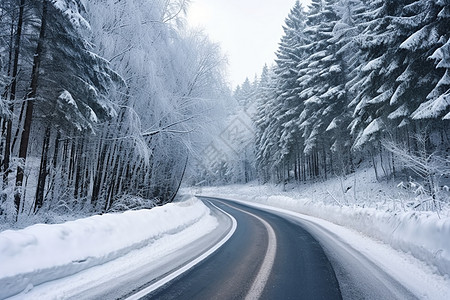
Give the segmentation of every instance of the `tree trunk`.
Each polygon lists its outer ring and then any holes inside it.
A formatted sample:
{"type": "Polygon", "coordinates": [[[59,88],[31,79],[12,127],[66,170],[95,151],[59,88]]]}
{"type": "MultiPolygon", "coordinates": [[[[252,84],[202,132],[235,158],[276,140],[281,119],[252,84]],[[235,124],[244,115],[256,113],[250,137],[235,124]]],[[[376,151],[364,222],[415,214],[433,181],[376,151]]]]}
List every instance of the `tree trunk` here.
{"type": "Polygon", "coordinates": [[[48,173],[48,156],[50,136],[50,128],[48,125],[45,130],[42,148],[41,159],[38,180],[36,194],[34,209],[35,214],[41,208],[43,204],[45,184],[48,173]]]}
{"type": "Polygon", "coordinates": [[[52,182],[50,190],[51,191],[51,195],[50,199],[54,200],[55,196],[55,179],[56,181],[58,163],[60,147],[61,131],[57,128],[57,132],[54,145],[54,151],[52,165],[52,171],[51,182],[52,182]]]}
{"type": "Polygon", "coordinates": [[[174,202],[173,201],[178,193],[179,190],[181,186],[183,178],[184,178],[187,165],[189,157],[187,157],[185,162],[184,167],[182,172],[181,177],[177,185],[177,187],[172,196],[169,200],[168,203],[174,202]]]}
{"type": "Polygon", "coordinates": [[[18,138],[20,134],[21,127],[24,113],[26,105],[26,101],[23,101],[20,112],[19,117],[17,123],[17,128],[13,137],[12,136],[12,140],[11,149],[14,149],[18,138]]]}
{"type": "Polygon", "coordinates": [[[315,178],[319,177],[320,176],[319,165],[319,152],[317,151],[312,152],[314,153],[314,172],[315,178]]]}
{"type": "MultiPolygon", "coordinates": [[[[15,23],[14,24],[16,17],[14,8],[12,14],[10,30],[10,36],[8,56],[8,61],[7,78],[11,78],[11,70],[13,63],[13,55],[15,48],[13,45],[15,40],[14,37],[15,37],[14,33],[15,23]]],[[[8,98],[10,94],[10,85],[7,85],[4,90],[3,97],[4,99],[8,99],[8,98]]],[[[17,19],[21,20],[22,19],[23,21],[23,16],[21,19],[20,17],[17,19]]],[[[19,10],[20,12],[20,8],[19,6],[19,10]]]]}
{"type": "Polygon", "coordinates": [[[61,164],[61,183],[65,183],[65,187],[66,189],[69,185],[68,178],[69,178],[68,173],[68,167],[70,163],[71,157],[69,153],[69,139],[66,138],[63,143],[62,151],[61,164]]]}
{"type": "Polygon", "coordinates": [[[83,163],[83,157],[84,139],[80,138],[81,141],[78,143],[76,151],[76,158],[77,156],[76,164],[74,170],[75,174],[74,175],[75,178],[74,193],[73,195],[76,200],[80,197],[81,191],[82,169],[83,163]]]}
{"type": "MultiPolygon", "coordinates": [[[[41,25],[38,42],[33,62],[32,77],[30,88],[30,90],[26,98],[27,104],[23,129],[21,137],[19,152],[19,158],[26,162],[29,140],[31,128],[33,112],[34,100],[37,94],[38,82],[40,65],[42,57],[43,47],[45,37],[47,9],[47,0],[43,0],[43,4],[41,25]]],[[[24,175],[24,165],[17,168],[16,183],[16,187],[18,188],[22,187],[24,175]]],[[[15,195],[15,206],[18,217],[21,199],[21,194],[18,190],[15,195]]]]}
{"type": "Polygon", "coordinates": [[[349,149],[349,158],[348,156],[349,160],[350,168],[350,173],[354,173],[356,171],[356,167],[354,163],[353,153],[351,149],[349,149]]]}
{"type": "Polygon", "coordinates": [[[302,181],[305,182],[307,178],[306,169],[306,158],[303,152],[301,155],[301,169],[302,177],[302,181]]]}
{"type": "Polygon", "coordinates": [[[312,162],[311,164],[312,158],[310,153],[307,157],[307,171],[308,179],[311,179],[313,174],[312,173],[312,162]]]}
{"type": "Polygon", "coordinates": [[[388,181],[388,175],[384,165],[383,153],[382,148],[381,142],[379,142],[379,147],[380,163],[381,167],[384,174],[386,178],[386,181],[388,181]]]}
{"type": "Polygon", "coordinates": [[[114,150],[110,153],[110,157],[112,157],[112,162],[110,165],[111,169],[112,167],[112,171],[109,175],[108,187],[105,204],[104,209],[105,213],[108,209],[110,209],[113,203],[113,196],[116,184],[118,179],[117,174],[119,166],[119,159],[117,151],[121,152],[120,151],[116,149],[121,148],[118,146],[114,146],[114,150]]]}
{"type": "Polygon", "coordinates": [[[96,167],[93,183],[91,202],[91,206],[95,206],[100,194],[101,181],[103,170],[106,164],[105,157],[106,159],[106,154],[107,150],[106,149],[107,145],[103,143],[100,147],[101,147],[100,154],[98,161],[97,168],[96,167]]]}
{"type": "Polygon", "coordinates": [[[76,154],[77,156],[76,149],[76,142],[79,142],[73,138],[71,140],[70,153],[69,157],[70,157],[69,161],[68,172],[68,184],[71,185],[72,185],[73,180],[75,172],[76,161],[77,159],[76,154]]]}
{"type": "Polygon", "coordinates": [[[391,160],[392,176],[393,181],[395,181],[396,175],[395,159],[394,154],[392,153],[390,153],[391,157],[390,156],[391,160]]]}
{"type": "Polygon", "coordinates": [[[376,164],[376,160],[374,155],[372,154],[374,153],[370,153],[372,159],[373,167],[375,172],[376,180],[379,181],[379,177],[377,168],[376,164]]]}
{"type": "Polygon", "coordinates": [[[330,153],[329,157],[330,163],[330,167],[329,169],[331,173],[331,176],[333,176],[334,170],[333,152],[331,150],[330,153]]]}
{"type": "MultiPolygon", "coordinates": [[[[16,97],[17,81],[18,70],[21,38],[23,26],[23,20],[24,12],[25,0],[20,0],[19,13],[17,23],[17,30],[14,43],[14,56],[12,70],[12,79],[9,93],[10,97],[9,98],[11,102],[8,107],[12,113],[14,109],[13,101],[16,97]]],[[[6,127],[5,150],[4,154],[3,167],[4,174],[3,175],[3,181],[6,186],[8,180],[8,176],[10,172],[9,168],[10,164],[12,133],[12,119],[10,119],[5,122],[7,123],[6,127]]],[[[17,212],[19,211],[20,199],[19,201],[19,205],[16,201],[16,208],[17,212]]]]}

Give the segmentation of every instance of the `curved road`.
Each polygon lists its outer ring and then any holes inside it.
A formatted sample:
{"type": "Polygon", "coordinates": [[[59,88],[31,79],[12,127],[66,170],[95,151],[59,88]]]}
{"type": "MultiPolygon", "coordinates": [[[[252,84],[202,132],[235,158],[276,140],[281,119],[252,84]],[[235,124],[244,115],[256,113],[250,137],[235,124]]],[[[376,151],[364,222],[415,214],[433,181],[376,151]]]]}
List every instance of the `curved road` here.
{"type": "MultiPolygon", "coordinates": [[[[347,299],[447,299],[448,289],[445,282],[430,287],[423,293],[422,275],[409,280],[410,273],[398,274],[416,269],[404,268],[390,260],[395,266],[387,265],[371,253],[377,245],[367,243],[355,248],[342,237],[313,219],[284,210],[266,207],[259,209],[246,204],[228,200],[201,197],[220,225],[196,241],[176,250],[156,261],[141,259],[144,248],[124,259],[133,261],[131,269],[120,270],[122,262],[115,266],[105,264],[56,281],[47,283],[32,289],[25,299],[124,299],[130,300],[143,299],[187,299],[191,300],[214,299],[347,299]],[[32,292],[41,296],[31,297],[32,292]]],[[[24,299],[20,294],[15,299],[24,299]]]]}
{"type": "Polygon", "coordinates": [[[338,282],[332,266],[324,251],[318,241],[300,225],[280,216],[236,203],[226,202],[217,199],[203,198],[206,203],[211,202],[216,206],[230,214],[237,220],[237,229],[231,238],[220,248],[206,259],[161,288],[143,297],[142,299],[317,299],[342,299],[338,282]]]}

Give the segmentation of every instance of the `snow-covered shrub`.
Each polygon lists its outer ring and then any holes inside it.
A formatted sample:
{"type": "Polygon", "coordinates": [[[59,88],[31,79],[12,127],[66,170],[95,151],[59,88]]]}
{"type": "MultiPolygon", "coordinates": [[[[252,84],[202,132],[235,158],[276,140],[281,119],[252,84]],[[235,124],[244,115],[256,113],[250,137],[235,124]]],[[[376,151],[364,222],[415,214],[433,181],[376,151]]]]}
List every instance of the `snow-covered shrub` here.
{"type": "Polygon", "coordinates": [[[125,195],[123,195],[114,201],[112,205],[108,210],[108,212],[121,212],[129,210],[149,209],[156,206],[156,201],[154,200],[145,199],[137,196],[125,195]]]}
{"type": "Polygon", "coordinates": [[[437,150],[429,150],[429,137],[424,133],[414,136],[419,149],[413,151],[391,140],[384,140],[383,146],[397,158],[404,167],[412,171],[417,177],[421,179],[421,182],[414,182],[411,178],[408,185],[416,193],[416,198],[420,203],[416,205],[416,209],[423,205],[422,209],[429,210],[441,210],[443,203],[449,203],[448,191],[446,193],[441,182],[442,178],[450,176],[450,159],[437,150]]]}

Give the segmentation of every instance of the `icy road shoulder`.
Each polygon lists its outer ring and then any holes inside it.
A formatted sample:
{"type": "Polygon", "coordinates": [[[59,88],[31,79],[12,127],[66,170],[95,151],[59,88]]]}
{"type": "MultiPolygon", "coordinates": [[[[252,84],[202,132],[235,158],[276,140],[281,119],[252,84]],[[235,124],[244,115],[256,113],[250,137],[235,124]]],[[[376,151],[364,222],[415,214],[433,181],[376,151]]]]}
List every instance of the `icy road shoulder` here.
{"type": "Polygon", "coordinates": [[[212,215],[210,209],[195,197],[181,202],[169,204],[149,210],[131,211],[118,214],[106,214],[55,225],[38,224],[19,230],[7,230],[0,233],[0,299],[15,295],[45,298],[51,298],[60,296],[69,297],[83,290],[98,289],[94,288],[107,280],[123,276],[125,281],[129,274],[146,264],[153,266],[164,261],[164,257],[189,245],[213,231],[218,225],[217,217],[212,215]]]}

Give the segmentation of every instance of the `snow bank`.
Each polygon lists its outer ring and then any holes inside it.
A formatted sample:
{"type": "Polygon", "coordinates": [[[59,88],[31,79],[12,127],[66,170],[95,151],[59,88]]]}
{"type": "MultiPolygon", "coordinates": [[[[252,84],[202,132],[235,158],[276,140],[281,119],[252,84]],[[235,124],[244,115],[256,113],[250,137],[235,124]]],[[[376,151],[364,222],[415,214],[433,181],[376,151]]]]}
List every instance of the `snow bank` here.
{"type": "Polygon", "coordinates": [[[154,208],[150,210],[130,211],[118,214],[110,214],[100,215],[56,225],[48,225],[40,224],[31,226],[21,230],[7,230],[0,233],[0,299],[8,297],[42,283],[74,274],[80,271],[115,259],[128,253],[133,250],[147,246],[167,235],[175,234],[195,224],[206,217],[210,217],[210,210],[200,201],[194,198],[184,201],[154,208]]]}
{"type": "Polygon", "coordinates": [[[382,208],[363,207],[356,205],[340,206],[336,204],[307,199],[303,196],[299,197],[298,192],[282,192],[280,188],[269,186],[235,186],[212,188],[205,188],[196,191],[203,195],[253,202],[280,208],[323,219],[348,228],[352,229],[390,245],[394,248],[411,254],[426,263],[443,276],[450,276],[450,218],[446,215],[439,217],[436,213],[428,212],[398,211],[382,208]]]}

